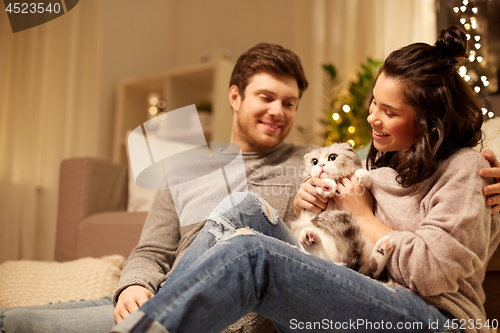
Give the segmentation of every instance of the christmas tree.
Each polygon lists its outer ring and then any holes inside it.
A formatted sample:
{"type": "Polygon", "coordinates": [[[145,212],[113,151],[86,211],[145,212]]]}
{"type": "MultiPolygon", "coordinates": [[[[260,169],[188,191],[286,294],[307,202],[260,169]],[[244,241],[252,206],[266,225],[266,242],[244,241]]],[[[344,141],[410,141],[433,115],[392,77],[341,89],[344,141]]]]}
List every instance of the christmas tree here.
{"type": "Polygon", "coordinates": [[[325,133],[325,144],[329,145],[335,142],[349,142],[356,150],[371,142],[371,130],[370,126],[366,120],[369,114],[369,103],[371,99],[374,82],[379,68],[383,62],[368,58],[367,62],[361,65],[362,70],[358,74],[357,80],[350,83],[348,91],[340,90],[335,67],[331,64],[322,65],[325,73],[326,101],[326,119],[319,120],[325,125],[327,130],[325,133]]]}

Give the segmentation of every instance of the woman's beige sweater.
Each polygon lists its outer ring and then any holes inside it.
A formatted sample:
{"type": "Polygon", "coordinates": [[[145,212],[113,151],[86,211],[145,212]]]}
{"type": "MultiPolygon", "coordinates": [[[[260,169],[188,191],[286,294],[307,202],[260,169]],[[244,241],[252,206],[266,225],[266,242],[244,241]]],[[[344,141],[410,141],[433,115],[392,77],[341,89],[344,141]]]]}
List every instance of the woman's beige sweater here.
{"type": "Polygon", "coordinates": [[[462,149],[443,162],[435,174],[430,178],[420,183],[416,190],[412,188],[404,188],[396,182],[396,172],[388,167],[371,170],[370,175],[373,181],[372,192],[376,200],[375,215],[396,231],[390,233],[396,244],[393,254],[386,266],[389,280],[388,285],[406,288],[419,295],[427,302],[451,313],[467,331],[476,331],[468,328],[486,322],[484,307],[485,296],[482,287],[487,263],[499,243],[500,214],[490,215],[490,208],[485,205],[485,198],[481,190],[494,179],[484,179],[479,176],[479,170],[489,166],[486,160],[474,149],[462,149]]]}

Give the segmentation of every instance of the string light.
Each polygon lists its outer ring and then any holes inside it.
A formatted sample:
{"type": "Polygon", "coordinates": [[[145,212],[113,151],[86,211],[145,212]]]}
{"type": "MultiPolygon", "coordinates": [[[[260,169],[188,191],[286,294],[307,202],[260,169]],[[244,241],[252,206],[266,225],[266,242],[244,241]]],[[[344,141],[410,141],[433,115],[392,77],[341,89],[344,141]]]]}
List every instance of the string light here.
{"type": "Polygon", "coordinates": [[[340,115],[338,113],[334,113],[332,116],[333,120],[338,121],[340,119],[340,115]]]}
{"type": "Polygon", "coordinates": [[[485,108],[480,109],[482,110],[482,114],[485,115],[487,114],[488,110],[485,108]]]}
{"type": "Polygon", "coordinates": [[[453,10],[455,13],[458,13],[459,9],[459,7],[454,7],[453,10]]]}
{"type": "Polygon", "coordinates": [[[478,11],[477,7],[473,7],[472,10],[473,13],[477,14],[478,11]]]}
{"type": "Polygon", "coordinates": [[[483,58],[482,56],[478,56],[477,59],[477,60],[479,63],[482,62],[483,58]]]}
{"type": "Polygon", "coordinates": [[[475,86],[474,89],[475,92],[478,93],[482,90],[481,89],[479,86],[475,86]]]}
{"type": "Polygon", "coordinates": [[[349,113],[351,109],[349,105],[345,104],[342,108],[345,113],[349,113]]]}
{"type": "Polygon", "coordinates": [[[468,0],[467,0],[463,0],[463,3],[466,7],[469,2],[468,0]]]}
{"type": "Polygon", "coordinates": [[[354,126],[349,126],[348,128],[348,132],[352,134],[354,133],[356,129],[355,128],[354,126]]]}
{"type": "Polygon", "coordinates": [[[477,22],[475,18],[473,17],[471,17],[471,25],[473,29],[476,29],[477,27],[477,22]]]}
{"type": "Polygon", "coordinates": [[[488,112],[488,117],[491,118],[495,117],[494,116],[494,113],[491,111],[488,112]]]}

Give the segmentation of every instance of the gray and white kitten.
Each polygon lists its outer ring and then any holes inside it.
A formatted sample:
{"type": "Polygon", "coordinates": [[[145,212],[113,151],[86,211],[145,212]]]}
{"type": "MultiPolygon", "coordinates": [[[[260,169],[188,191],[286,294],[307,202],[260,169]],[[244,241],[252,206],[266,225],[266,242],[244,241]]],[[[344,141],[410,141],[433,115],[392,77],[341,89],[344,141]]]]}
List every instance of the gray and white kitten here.
{"type": "MultiPolygon", "coordinates": [[[[375,278],[380,276],[394,248],[394,241],[388,236],[382,237],[374,246],[361,231],[359,223],[355,217],[348,213],[339,209],[334,199],[330,199],[325,210],[318,214],[304,209],[299,219],[291,223],[290,229],[306,251],[321,258],[344,264],[348,267],[370,277],[375,278]]],[[[335,143],[329,146],[313,150],[304,156],[305,168],[303,174],[303,178],[318,177],[328,184],[322,188],[317,187],[318,194],[331,198],[335,195],[337,188],[337,182],[342,178],[354,175],[358,178],[360,184],[369,189],[371,182],[368,171],[364,170],[360,160],[349,143],[335,143]]]]}

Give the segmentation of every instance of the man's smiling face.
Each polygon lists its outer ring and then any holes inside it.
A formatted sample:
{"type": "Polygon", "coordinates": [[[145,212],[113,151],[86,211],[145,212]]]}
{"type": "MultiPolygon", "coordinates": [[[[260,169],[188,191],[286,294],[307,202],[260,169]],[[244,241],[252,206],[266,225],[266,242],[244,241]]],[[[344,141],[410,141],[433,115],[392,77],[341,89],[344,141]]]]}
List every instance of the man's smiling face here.
{"type": "Polygon", "coordinates": [[[230,87],[229,97],[233,112],[233,125],[231,137],[231,142],[238,144],[242,152],[257,152],[272,149],[285,139],[291,130],[299,99],[299,91],[297,82],[294,77],[285,77],[265,72],[256,73],[250,80],[245,90],[243,101],[236,85],[230,87]]]}

